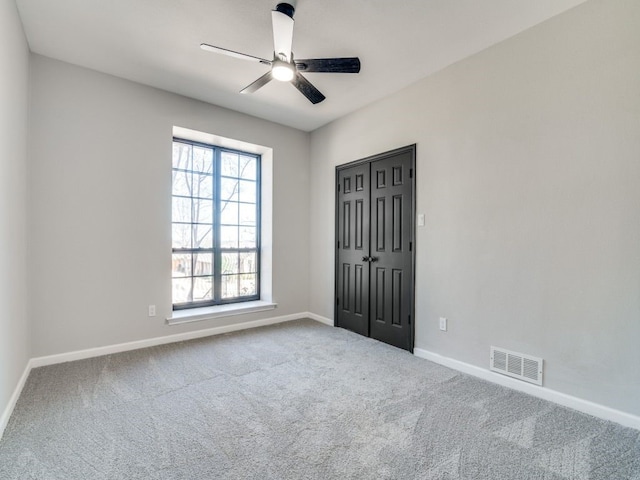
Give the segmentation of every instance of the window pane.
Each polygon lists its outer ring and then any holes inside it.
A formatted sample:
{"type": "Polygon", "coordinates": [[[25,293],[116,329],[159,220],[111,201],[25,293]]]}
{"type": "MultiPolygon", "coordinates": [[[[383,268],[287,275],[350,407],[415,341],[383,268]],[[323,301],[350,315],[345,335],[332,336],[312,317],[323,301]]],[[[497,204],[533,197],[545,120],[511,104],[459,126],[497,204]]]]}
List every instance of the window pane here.
{"type": "Polygon", "coordinates": [[[172,248],[192,248],[191,239],[191,224],[172,224],[172,248]]]}
{"type": "Polygon", "coordinates": [[[221,207],[221,224],[234,225],[238,225],[238,204],[235,202],[222,202],[221,207]]]}
{"type": "Polygon", "coordinates": [[[185,169],[190,170],[191,168],[191,145],[186,144],[178,142],[173,142],[173,168],[185,169]]]}
{"type": "Polygon", "coordinates": [[[211,175],[197,174],[193,174],[193,197],[209,198],[213,198],[213,178],[211,175]]]}
{"type": "Polygon", "coordinates": [[[250,203],[255,203],[256,199],[256,183],[252,181],[240,181],[239,184],[240,196],[239,194],[240,201],[250,203]]]}
{"type": "Polygon", "coordinates": [[[256,258],[257,258],[256,252],[241,252],[239,256],[240,256],[239,263],[239,273],[253,273],[257,272],[256,258]]]}
{"type": "Polygon", "coordinates": [[[191,196],[191,172],[180,171],[178,170],[172,170],[172,191],[173,195],[191,196]]]}
{"type": "Polygon", "coordinates": [[[202,248],[206,249],[213,248],[212,233],[212,225],[193,225],[194,235],[194,243],[193,248],[202,248]]]}
{"type": "Polygon", "coordinates": [[[220,244],[221,248],[238,248],[238,227],[232,226],[221,226],[221,235],[220,244]]]}
{"type": "Polygon", "coordinates": [[[227,201],[231,200],[236,201],[238,200],[238,183],[239,183],[237,179],[223,178],[221,180],[221,201],[227,201]]]}
{"type": "Polygon", "coordinates": [[[222,277],[221,294],[223,299],[238,297],[238,275],[223,275],[222,277]]]}
{"type": "Polygon", "coordinates": [[[240,178],[255,180],[256,178],[257,165],[257,161],[255,157],[250,157],[240,156],[240,178]]]}
{"type": "Polygon", "coordinates": [[[211,224],[213,220],[213,200],[208,200],[201,199],[193,201],[193,223],[204,223],[211,224]]]}
{"type": "Polygon", "coordinates": [[[213,172],[213,150],[205,148],[199,147],[193,147],[193,170],[198,172],[211,173],[213,172]]]}
{"type": "Polygon", "coordinates": [[[172,279],[172,289],[173,303],[184,303],[192,301],[192,290],[191,292],[192,278],[179,278],[177,279],[172,279]]]}
{"type": "Polygon", "coordinates": [[[244,275],[239,275],[239,295],[244,296],[249,296],[257,294],[257,274],[246,274],[244,275]]]}
{"type": "Polygon", "coordinates": [[[192,221],[191,210],[191,199],[187,198],[177,197],[173,197],[172,202],[172,222],[182,222],[189,223],[192,221]]]}
{"type": "Polygon", "coordinates": [[[172,277],[187,277],[192,275],[192,254],[173,254],[172,261],[172,277]]]}
{"type": "Polygon", "coordinates": [[[242,226],[244,227],[240,227],[239,244],[239,248],[256,248],[256,227],[246,227],[242,226]]]}
{"type": "Polygon", "coordinates": [[[194,279],[193,301],[199,301],[210,300],[213,298],[213,294],[212,281],[211,277],[198,277],[194,279]]]}
{"type": "Polygon", "coordinates": [[[221,274],[235,274],[239,272],[238,261],[238,253],[234,252],[228,253],[230,252],[223,252],[221,255],[221,274]]]}
{"type": "Polygon", "coordinates": [[[256,204],[239,204],[239,222],[241,225],[245,225],[256,226],[256,204]]]}
{"type": "Polygon", "coordinates": [[[221,175],[223,176],[238,177],[238,155],[233,153],[227,152],[221,152],[221,175]]]}
{"type": "Polygon", "coordinates": [[[201,253],[194,255],[194,276],[204,276],[213,274],[213,266],[214,262],[212,253],[201,253]]]}

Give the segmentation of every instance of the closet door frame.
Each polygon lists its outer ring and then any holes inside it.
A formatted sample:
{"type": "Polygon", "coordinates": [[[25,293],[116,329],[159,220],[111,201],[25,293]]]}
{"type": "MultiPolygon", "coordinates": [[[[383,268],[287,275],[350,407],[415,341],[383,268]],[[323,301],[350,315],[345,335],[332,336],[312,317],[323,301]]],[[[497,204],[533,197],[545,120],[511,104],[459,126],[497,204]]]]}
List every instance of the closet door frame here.
{"type": "MultiPolygon", "coordinates": [[[[338,189],[340,172],[345,169],[364,164],[371,164],[376,161],[400,154],[410,153],[411,157],[411,176],[410,176],[412,192],[411,199],[411,247],[410,251],[411,259],[411,272],[410,276],[412,285],[411,292],[410,319],[411,317],[410,332],[409,351],[413,353],[415,338],[415,262],[416,243],[415,241],[416,195],[416,144],[412,144],[406,146],[350,162],[335,166],[335,179],[334,183],[335,195],[335,217],[334,246],[334,260],[335,264],[334,275],[334,326],[338,327],[339,310],[339,306],[337,301],[340,295],[338,291],[338,280],[340,264],[339,259],[339,239],[338,237],[340,229],[339,221],[340,217],[340,200],[339,202],[340,193],[338,189]]],[[[370,335],[370,328],[367,328],[368,333],[367,336],[370,335]]],[[[370,313],[369,315],[369,322],[371,322],[370,313]]]]}

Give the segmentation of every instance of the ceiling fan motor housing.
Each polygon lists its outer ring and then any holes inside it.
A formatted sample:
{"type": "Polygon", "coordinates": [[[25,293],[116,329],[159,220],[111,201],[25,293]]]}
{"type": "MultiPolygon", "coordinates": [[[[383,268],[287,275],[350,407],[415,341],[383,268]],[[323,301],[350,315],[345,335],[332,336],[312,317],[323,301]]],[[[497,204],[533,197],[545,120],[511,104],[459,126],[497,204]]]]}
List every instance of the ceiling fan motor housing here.
{"type": "Polygon", "coordinates": [[[293,6],[287,3],[279,3],[276,7],[276,11],[277,11],[286,15],[291,18],[293,18],[293,17],[295,10],[293,6]]]}

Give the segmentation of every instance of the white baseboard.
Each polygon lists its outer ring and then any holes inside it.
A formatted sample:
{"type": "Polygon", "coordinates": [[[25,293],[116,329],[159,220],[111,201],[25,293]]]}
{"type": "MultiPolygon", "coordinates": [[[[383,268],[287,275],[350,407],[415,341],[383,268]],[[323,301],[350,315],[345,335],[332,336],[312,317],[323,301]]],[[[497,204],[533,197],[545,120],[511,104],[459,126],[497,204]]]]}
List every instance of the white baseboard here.
{"type": "Polygon", "coordinates": [[[308,312],[304,312],[295,314],[239,323],[170,335],[112,345],[81,350],[47,356],[33,358],[31,361],[33,368],[72,361],[95,357],[116,353],[183,341],[228,333],[253,328],[271,325],[304,318],[310,318],[308,312]]]}
{"type": "Polygon", "coordinates": [[[334,326],[334,321],[331,319],[309,312],[305,312],[306,317],[329,326],[334,326]]]}
{"type": "Polygon", "coordinates": [[[460,361],[434,353],[424,349],[414,348],[414,355],[416,356],[453,369],[527,394],[603,419],[615,422],[624,426],[640,430],[640,417],[618,410],[556,391],[551,389],[527,383],[460,361]]]}
{"type": "Polygon", "coordinates": [[[172,343],[248,329],[282,323],[305,318],[309,318],[329,325],[333,325],[332,321],[323,317],[307,312],[294,314],[222,326],[142,340],[81,350],[46,356],[36,357],[29,360],[21,377],[9,401],[0,418],[0,439],[3,434],[30,372],[34,368],[72,361],[95,357],[116,353],[172,343]]]}
{"type": "Polygon", "coordinates": [[[0,439],[1,439],[9,421],[19,397],[23,389],[27,379],[32,367],[31,362],[32,361],[28,361],[23,373],[18,382],[11,397],[0,418],[0,439]]]}

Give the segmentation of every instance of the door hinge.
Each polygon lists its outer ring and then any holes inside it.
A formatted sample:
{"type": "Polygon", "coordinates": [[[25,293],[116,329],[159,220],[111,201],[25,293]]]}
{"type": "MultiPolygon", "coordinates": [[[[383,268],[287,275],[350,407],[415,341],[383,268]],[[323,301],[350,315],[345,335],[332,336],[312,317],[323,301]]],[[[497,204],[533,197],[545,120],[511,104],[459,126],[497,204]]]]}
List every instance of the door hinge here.
{"type": "Polygon", "coordinates": [[[409,251],[412,251],[412,242],[410,242],[409,245],[409,251]]]}
{"type": "Polygon", "coordinates": [[[339,305],[339,298],[336,298],[336,304],[339,305]]]}
{"type": "Polygon", "coordinates": [[[408,315],[408,323],[410,326],[411,322],[411,315],[408,315]]]}
{"type": "Polygon", "coordinates": [[[412,178],[413,178],[413,169],[410,169],[409,173],[409,177],[412,178]]]}
{"type": "Polygon", "coordinates": [[[337,247],[339,250],[340,246],[340,241],[338,241],[337,243],[337,247]]]}
{"type": "Polygon", "coordinates": [[[339,193],[341,190],[341,186],[339,182],[337,187],[338,191],[339,193]]]}

